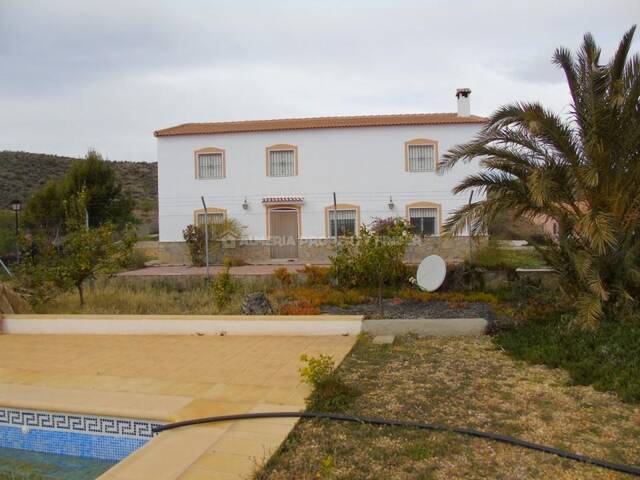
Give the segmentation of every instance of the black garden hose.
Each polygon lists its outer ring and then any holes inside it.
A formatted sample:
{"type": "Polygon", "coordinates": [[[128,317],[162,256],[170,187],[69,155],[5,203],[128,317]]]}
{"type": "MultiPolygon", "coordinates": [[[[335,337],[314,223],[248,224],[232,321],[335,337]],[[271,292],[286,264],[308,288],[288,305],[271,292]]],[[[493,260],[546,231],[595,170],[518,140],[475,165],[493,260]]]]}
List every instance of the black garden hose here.
{"type": "Polygon", "coordinates": [[[455,433],[492,440],[554,455],[564,458],[640,477],[640,467],[613,463],[539,444],[530,442],[510,436],[480,431],[468,428],[446,426],[446,425],[403,420],[390,420],[332,413],[310,412],[263,412],[209,417],[177,422],[154,427],[152,432],[157,433],[181,427],[209,423],[240,420],[268,418],[298,418],[323,419],[356,423],[383,426],[389,426],[406,427],[429,430],[455,433]]]}

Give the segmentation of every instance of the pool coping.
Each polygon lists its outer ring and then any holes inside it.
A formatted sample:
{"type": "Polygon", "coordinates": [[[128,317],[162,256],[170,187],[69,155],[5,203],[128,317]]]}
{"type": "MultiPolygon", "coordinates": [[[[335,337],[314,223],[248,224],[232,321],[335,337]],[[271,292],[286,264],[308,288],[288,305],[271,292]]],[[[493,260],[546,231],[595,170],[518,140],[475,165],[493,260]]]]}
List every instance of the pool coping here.
{"type": "MultiPolygon", "coordinates": [[[[278,340],[257,339],[249,342],[231,337],[227,339],[191,339],[186,345],[210,342],[213,348],[220,342],[234,342],[241,348],[271,343],[284,351],[291,342],[296,353],[287,355],[288,360],[269,373],[277,381],[267,386],[262,378],[250,375],[243,379],[222,376],[209,380],[185,377],[182,390],[153,389],[145,391],[146,372],[106,373],[104,382],[82,383],[84,375],[101,376],[99,372],[87,373],[83,370],[66,373],[49,372],[45,363],[0,365],[3,380],[0,384],[0,403],[4,408],[149,420],[165,423],[217,415],[279,411],[299,411],[304,409],[304,398],[309,392],[309,386],[300,384],[296,371],[299,355],[310,350],[334,355],[339,363],[355,343],[355,336],[320,337],[295,340],[291,337],[278,340]],[[120,378],[140,379],[142,388],[135,392],[112,390],[111,382],[120,378]],[[62,378],[47,383],[50,376],[62,378]]],[[[240,422],[232,421],[209,425],[185,427],[159,434],[100,476],[100,480],[145,480],[151,478],[163,480],[210,478],[243,478],[270,457],[289,434],[298,419],[260,419],[240,422]]],[[[17,342],[25,342],[33,348],[46,347],[48,338],[44,337],[36,343],[28,339],[29,335],[15,335],[17,342]]],[[[72,344],[96,341],[89,336],[77,335],[72,344]]],[[[164,345],[183,341],[177,338],[149,340],[164,345]]],[[[224,353],[225,358],[236,358],[243,350],[230,350],[224,353]]],[[[238,373],[252,368],[250,363],[239,363],[238,373]]],[[[103,320],[84,321],[81,316],[74,316],[87,325],[103,320]]],[[[41,322],[55,325],[61,323],[50,318],[41,322]]],[[[57,345],[65,345],[66,339],[56,339],[57,345]]],[[[148,377],[160,382],[161,374],[148,377]]],[[[1,335],[0,339],[9,340],[12,335],[1,335]]],[[[101,340],[99,345],[107,346],[108,342],[101,340]]],[[[29,349],[23,349],[24,355],[29,355],[29,349]]],[[[186,358],[185,367],[193,360],[186,358]]],[[[346,326],[351,322],[338,321],[346,326]]],[[[112,323],[121,326],[121,320],[112,323]]],[[[121,339],[113,343],[120,346],[121,339]]]]}
{"type": "Polygon", "coordinates": [[[0,319],[0,332],[7,334],[95,335],[211,335],[272,336],[355,336],[361,333],[401,335],[409,333],[437,336],[479,335],[484,334],[488,321],[480,318],[366,319],[361,315],[276,315],[256,316],[234,315],[112,315],[86,314],[9,314],[0,319]]]}
{"type": "Polygon", "coordinates": [[[182,395],[167,395],[124,392],[108,392],[101,390],[88,390],[31,385],[0,383],[0,406],[8,408],[53,411],[64,413],[72,413],[116,417],[135,418],[165,422],[170,422],[176,420],[175,413],[188,405],[193,401],[193,397],[182,395]]]}
{"type": "Polygon", "coordinates": [[[0,319],[0,331],[5,334],[59,334],[72,335],[76,334],[95,335],[247,335],[308,336],[325,335],[329,336],[344,335],[357,335],[361,332],[363,316],[357,315],[277,315],[255,316],[233,315],[112,315],[82,314],[9,314],[0,319]]]}

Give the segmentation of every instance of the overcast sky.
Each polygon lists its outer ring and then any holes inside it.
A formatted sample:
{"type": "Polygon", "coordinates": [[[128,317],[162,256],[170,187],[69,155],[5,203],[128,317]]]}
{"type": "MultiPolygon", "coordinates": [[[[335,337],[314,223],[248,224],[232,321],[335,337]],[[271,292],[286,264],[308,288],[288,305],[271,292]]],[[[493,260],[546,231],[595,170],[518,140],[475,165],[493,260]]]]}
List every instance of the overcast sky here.
{"type": "MultiPolygon", "coordinates": [[[[155,161],[154,130],[179,123],[312,116],[455,111],[455,88],[471,87],[472,114],[488,114],[499,105],[517,100],[539,100],[559,111],[567,110],[568,96],[561,72],[549,63],[556,46],[577,47],[585,31],[594,33],[607,58],[631,23],[640,19],[640,0],[432,1],[240,1],[160,1],[114,1],[0,0],[0,149],[81,156],[92,146],[112,160],[155,161]]],[[[632,50],[640,50],[637,39],[632,50]]]]}

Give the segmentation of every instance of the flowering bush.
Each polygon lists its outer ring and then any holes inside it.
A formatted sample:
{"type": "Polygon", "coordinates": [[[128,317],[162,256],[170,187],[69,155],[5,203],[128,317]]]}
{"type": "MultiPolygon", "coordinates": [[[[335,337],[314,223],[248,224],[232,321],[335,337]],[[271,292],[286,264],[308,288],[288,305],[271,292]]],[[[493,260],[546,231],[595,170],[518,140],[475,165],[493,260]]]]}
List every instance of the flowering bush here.
{"type": "Polygon", "coordinates": [[[275,269],[273,273],[275,277],[279,280],[283,287],[287,288],[291,285],[292,281],[292,275],[286,267],[280,267],[275,269]]]}
{"type": "Polygon", "coordinates": [[[320,308],[317,306],[312,304],[308,301],[304,300],[295,300],[287,303],[283,305],[280,309],[280,314],[285,315],[317,315],[321,313],[320,308]]]}
{"type": "Polygon", "coordinates": [[[299,273],[306,275],[306,282],[308,286],[328,284],[329,279],[329,268],[312,265],[305,265],[303,269],[298,270],[299,273]]]}

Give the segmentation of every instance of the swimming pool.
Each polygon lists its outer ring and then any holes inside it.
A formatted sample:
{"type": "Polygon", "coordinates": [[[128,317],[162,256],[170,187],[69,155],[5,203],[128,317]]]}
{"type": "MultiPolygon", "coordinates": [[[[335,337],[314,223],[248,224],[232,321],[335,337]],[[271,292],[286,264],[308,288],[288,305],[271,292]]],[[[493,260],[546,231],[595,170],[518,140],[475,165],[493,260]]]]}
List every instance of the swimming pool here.
{"type": "Polygon", "coordinates": [[[152,428],[160,424],[155,421],[149,420],[32,410],[0,407],[0,480],[9,479],[69,479],[78,480],[93,479],[149,441],[153,437],[152,428]],[[21,471],[28,473],[30,469],[36,471],[30,476],[19,476],[21,471]],[[14,461],[4,460],[14,458],[14,461]]]}
{"type": "Polygon", "coordinates": [[[12,449],[0,448],[0,480],[93,480],[113,466],[117,462],[87,458],[66,456],[12,449]]]}

